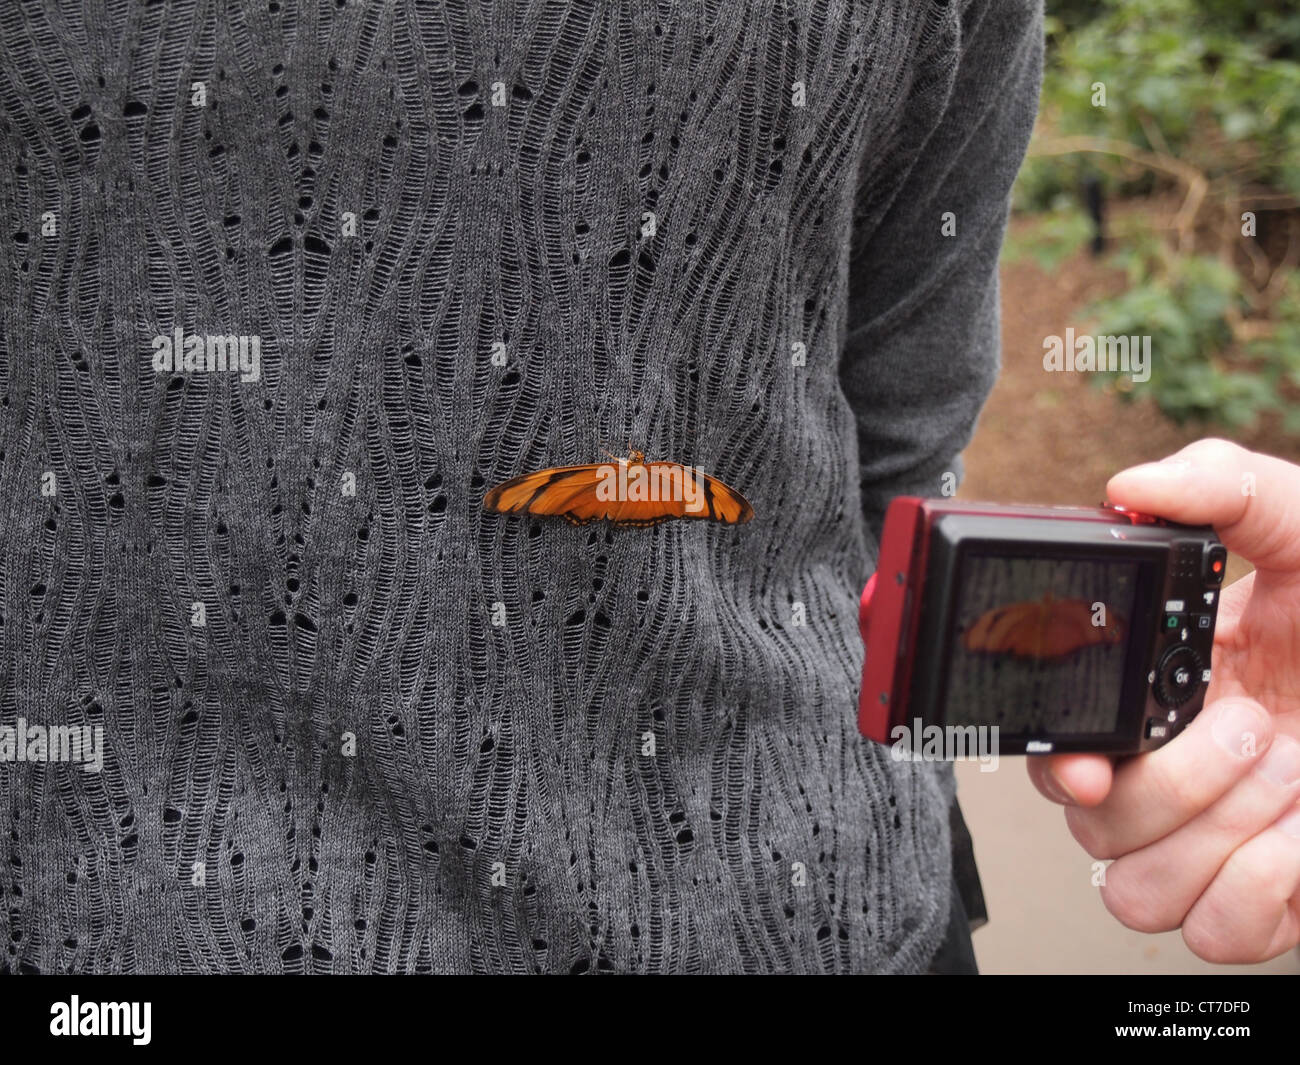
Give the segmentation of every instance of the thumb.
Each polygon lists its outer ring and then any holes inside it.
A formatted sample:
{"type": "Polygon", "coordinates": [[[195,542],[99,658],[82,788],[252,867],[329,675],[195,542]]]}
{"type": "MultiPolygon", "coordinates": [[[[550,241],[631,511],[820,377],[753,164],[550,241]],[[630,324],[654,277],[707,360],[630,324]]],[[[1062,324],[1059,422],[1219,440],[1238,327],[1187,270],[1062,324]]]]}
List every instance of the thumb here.
{"type": "Polygon", "coordinates": [[[1211,524],[1227,548],[1252,562],[1257,570],[1283,576],[1300,576],[1300,467],[1218,438],[1196,441],[1163,461],[1131,467],[1113,476],[1107,486],[1107,499],[1128,509],[1156,515],[1185,524],[1211,524]]]}

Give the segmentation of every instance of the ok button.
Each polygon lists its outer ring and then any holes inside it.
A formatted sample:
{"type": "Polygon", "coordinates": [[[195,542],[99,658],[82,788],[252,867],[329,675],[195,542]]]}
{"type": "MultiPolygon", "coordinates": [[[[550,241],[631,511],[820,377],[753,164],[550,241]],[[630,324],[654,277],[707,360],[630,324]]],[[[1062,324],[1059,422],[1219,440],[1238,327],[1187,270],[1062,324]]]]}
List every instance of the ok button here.
{"type": "Polygon", "coordinates": [[[1169,650],[1160,661],[1155,684],[1155,694],[1158,701],[1167,708],[1175,709],[1186,703],[1195,693],[1200,683],[1201,664],[1198,654],[1188,645],[1179,645],[1169,650]]]}

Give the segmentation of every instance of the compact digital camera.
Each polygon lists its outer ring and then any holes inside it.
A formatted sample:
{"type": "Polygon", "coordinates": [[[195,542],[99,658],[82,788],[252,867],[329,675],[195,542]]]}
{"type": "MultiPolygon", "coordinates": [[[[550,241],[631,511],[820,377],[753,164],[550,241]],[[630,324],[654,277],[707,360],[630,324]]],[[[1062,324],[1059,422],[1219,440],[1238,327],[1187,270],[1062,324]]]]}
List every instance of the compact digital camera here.
{"type": "Polygon", "coordinates": [[[995,725],[997,749],[1003,754],[1073,752],[1134,753],[1156,748],[1176,736],[1201,709],[1210,677],[1212,642],[1227,553],[1211,528],[1185,526],[1108,505],[1092,508],[984,504],[899,496],[886,512],[877,570],[863,591],[859,619],[867,651],[859,707],[859,731],[879,743],[895,743],[899,730],[995,725]]]}

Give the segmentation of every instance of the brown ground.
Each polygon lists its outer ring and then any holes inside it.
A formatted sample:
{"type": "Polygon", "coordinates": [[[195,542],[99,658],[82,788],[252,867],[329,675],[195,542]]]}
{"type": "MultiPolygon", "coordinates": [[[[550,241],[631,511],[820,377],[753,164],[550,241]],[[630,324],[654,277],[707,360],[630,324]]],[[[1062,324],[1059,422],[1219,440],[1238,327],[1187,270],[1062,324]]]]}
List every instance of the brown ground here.
{"type": "MultiPolygon", "coordinates": [[[[1122,278],[1081,253],[1048,278],[1030,258],[1003,265],[1003,371],[966,456],[966,478],[960,494],[969,499],[1087,504],[1102,500],[1107,477],[1126,466],[1163,457],[1202,435],[1226,436],[1252,448],[1300,462],[1300,441],[1286,439],[1267,425],[1247,434],[1218,427],[1174,427],[1145,399],[1129,405],[1090,384],[1086,375],[1042,372],[1043,338],[1072,326],[1081,333],[1086,325],[1077,312],[1084,303],[1121,287],[1122,278]]],[[[1093,860],[1071,839],[1059,809],[1040,798],[1029,783],[1020,758],[1006,758],[995,773],[981,773],[976,763],[958,763],[961,803],[972,832],[991,922],[973,935],[977,956],[983,972],[1188,973],[1226,971],[1194,958],[1176,931],[1154,937],[1126,930],[1107,913],[1093,884],[1093,860]]],[[[1300,973],[1300,957],[1294,951],[1247,972],[1300,973]]],[[[1228,577],[1233,579],[1250,569],[1241,559],[1231,560],[1228,577]]]]}

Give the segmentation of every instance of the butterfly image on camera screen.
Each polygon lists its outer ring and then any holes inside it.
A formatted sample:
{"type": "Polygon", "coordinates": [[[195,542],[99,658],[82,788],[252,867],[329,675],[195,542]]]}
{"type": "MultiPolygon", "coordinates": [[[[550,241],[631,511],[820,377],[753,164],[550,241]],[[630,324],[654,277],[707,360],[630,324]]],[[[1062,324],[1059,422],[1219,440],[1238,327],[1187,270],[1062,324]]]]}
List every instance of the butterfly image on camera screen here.
{"type": "Polygon", "coordinates": [[[1094,603],[1081,599],[1055,599],[1049,591],[1042,599],[1005,605],[982,613],[962,634],[962,643],[967,651],[1006,655],[1041,660],[1060,660],[1089,647],[1101,645],[1109,646],[1121,643],[1126,629],[1125,619],[1117,612],[1105,607],[1106,625],[1094,624],[1094,603]]]}
{"type": "Polygon", "coordinates": [[[703,519],[730,525],[746,523],[754,516],[753,508],[743,496],[716,478],[676,462],[646,462],[643,452],[633,450],[628,459],[614,458],[609,462],[550,468],[518,476],[493,487],[484,496],[485,509],[501,513],[558,516],[577,526],[603,520],[619,526],[651,526],[674,519],[703,519]]]}

